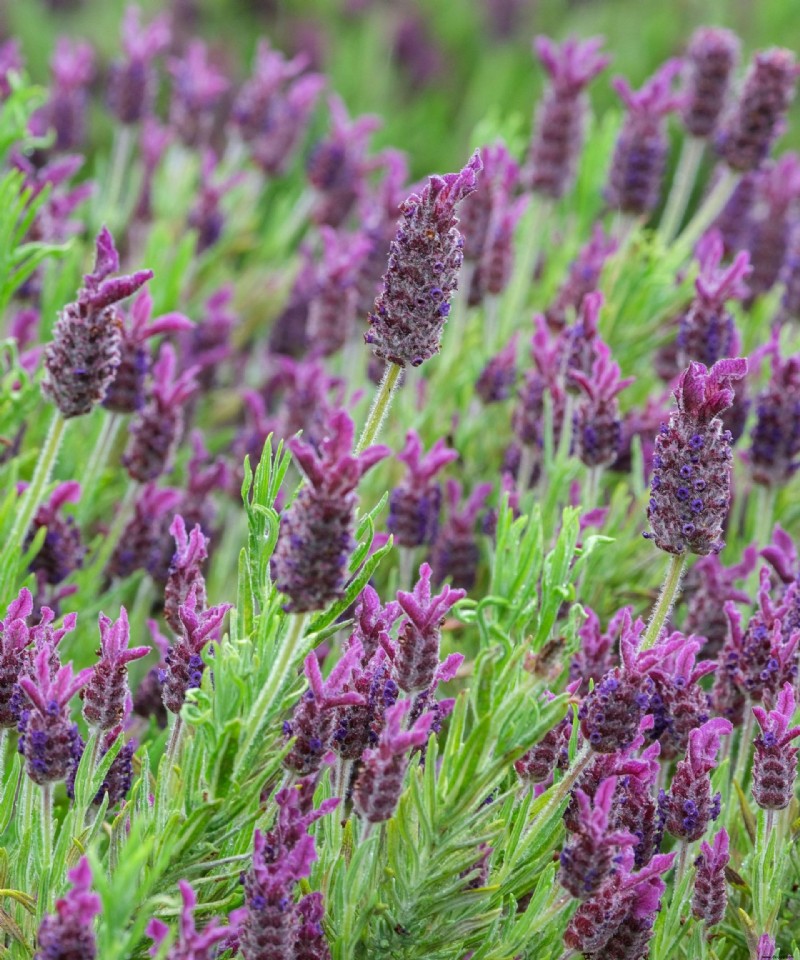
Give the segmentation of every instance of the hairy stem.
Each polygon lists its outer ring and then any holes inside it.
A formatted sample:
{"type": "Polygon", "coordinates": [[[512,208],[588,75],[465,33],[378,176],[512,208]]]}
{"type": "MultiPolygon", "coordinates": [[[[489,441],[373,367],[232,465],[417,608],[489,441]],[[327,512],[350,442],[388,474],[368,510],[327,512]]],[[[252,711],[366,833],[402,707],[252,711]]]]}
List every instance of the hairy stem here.
{"type": "Polygon", "coordinates": [[[4,546],[14,554],[23,550],[34,516],[40,504],[49,481],[62,442],[67,421],[62,416],[57,408],[54,412],[44,445],[40,452],[32,479],[21,500],[11,532],[4,546]]]}
{"type": "Polygon", "coordinates": [[[747,699],[744,710],[744,717],[738,747],[736,765],[733,777],[739,784],[744,791],[747,768],[747,762],[750,757],[752,742],[754,715],[749,697],[747,699]]]}
{"type": "Polygon", "coordinates": [[[80,515],[85,518],[94,498],[94,493],[107,462],[122,424],[122,416],[117,413],[108,413],[104,411],[104,419],[102,427],[83,476],[80,515]]]}
{"type": "Polygon", "coordinates": [[[388,412],[398,380],[400,374],[403,368],[393,363],[388,363],[385,370],[378,392],[371,408],[361,436],[356,447],[356,453],[359,453],[372,444],[377,437],[388,412]]]}
{"type": "Polygon", "coordinates": [[[159,830],[163,830],[167,820],[167,813],[174,768],[179,755],[184,726],[180,715],[174,717],[167,747],[159,768],[158,777],[158,791],[156,816],[159,830]]]}
{"type": "Polygon", "coordinates": [[[685,557],[681,555],[671,556],[665,580],[660,594],[649,623],[641,647],[642,651],[648,649],[655,645],[659,637],[677,596],[684,567],[685,557]]]}

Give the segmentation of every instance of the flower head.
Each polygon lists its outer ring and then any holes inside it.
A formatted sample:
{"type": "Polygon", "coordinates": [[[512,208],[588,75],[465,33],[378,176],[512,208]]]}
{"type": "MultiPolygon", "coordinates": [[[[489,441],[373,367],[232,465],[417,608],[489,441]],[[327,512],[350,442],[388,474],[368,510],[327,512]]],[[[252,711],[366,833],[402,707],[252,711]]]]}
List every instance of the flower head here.
{"type": "Polygon", "coordinates": [[[727,904],[725,868],[729,860],[729,836],[723,827],[714,838],[713,845],[709,845],[705,840],[701,844],[701,852],[695,863],[696,870],[692,900],[692,912],[695,918],[703,921],[708,928],[722,921],[727,904]]]}
{"type": "Polygon", "coordinates": [[[709,137],[714,131],[725,106],[732,76],[738,61],[740,45],[738,37],[729,30],[716,27],[701,27],[692,34],[687,51],[688,81],[687,97],[682,109],[683,123],[693,137],[709,137]]]}
{"type": "Polygon", "coordinates": [[[94,919],[101,911],[100,897],[91,892],[92,876],[88,861],[85,855],[68,874],[72,887],[63,898],[57,899],[55,906],[57,912],[44,916],[37,934],[38,949],[33,960],[74,957],[83,960],[95,960],[98,951],[92,927],[94,919]]]}
{"type": "Polygon", "coordinates": [[[443,439],[437,440],[428,452],[424,452],[420,437],[415,430],[408,430],[405,445],[397,456],[407,467],[406,477],[390,493],[387,528],[399,546],[414,547],[433,542],[438,528],[441,497],[441,486],[433,479],[445,466],[458,458],[458,452],[448,447],[443,439]]]}
{"type": "Polygon", "coordinates": [[[794,692],[791,683],[786,683],[778,695],[775,709],[768,712],[760,706],[753,707],[753,712],[762,732],[755,738],[755,752],[753,766],[753,796],[759,806],[765,809],[784,809],[792,800],[797,772],[797,761],[798,747],[790,745],[800,734],[800,726],[789,728],[796,707],[794,692]]]}
{"type": "Polygon", "coordinates": [[[457,286],[457,280],[463,257],[463,240],[458,229],[455,208],[462,200],[476,189],[477,176],[483,166],[477,151],[460,173],[429,177],[428,183],[419,194],[411,194],[402,206],[402,214],[395,239],[392,243],[383,291],[379,295],[369,319],[370,329],[364,338],[379,359],[403,366],[417,366],[439,352],[441,335],[450,309],[450,299],[457,286]]]}

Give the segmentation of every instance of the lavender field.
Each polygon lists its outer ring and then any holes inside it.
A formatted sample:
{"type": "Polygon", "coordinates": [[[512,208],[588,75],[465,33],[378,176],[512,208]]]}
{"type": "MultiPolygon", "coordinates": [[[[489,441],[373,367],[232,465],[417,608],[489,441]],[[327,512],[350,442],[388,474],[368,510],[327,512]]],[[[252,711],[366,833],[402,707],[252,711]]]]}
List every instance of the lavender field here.
{"type": "Polygon", "coordinates": [[[800,481],[800,99],[799,27],[791,3],[480,0],[150,0],[5,0],[0,22],[0,957],[21,960],[800,960],[800,481]]]}

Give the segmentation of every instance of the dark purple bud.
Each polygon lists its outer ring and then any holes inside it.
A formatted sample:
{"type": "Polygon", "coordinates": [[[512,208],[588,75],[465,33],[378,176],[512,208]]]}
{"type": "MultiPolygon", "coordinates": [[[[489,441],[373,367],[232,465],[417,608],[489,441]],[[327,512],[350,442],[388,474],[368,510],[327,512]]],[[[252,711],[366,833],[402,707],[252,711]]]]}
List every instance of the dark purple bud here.
{"type": "Polygon", "coordinates": [[[146,404],[136,416],[129,428],[130,440],[121,460],[132,478],[142,483],[152,482],[171,470],[176,449],[182,437],[184,428],[184,407],[189,398],[193,396],[198,387],[195,377],[196,368],[190,368],[176,378],[176,353],[170,344],[163,343],[153,369],[153,379],[146,404]]]}
{"type": "Polygon", "coordinates": [[[661,756],[668,760],[684,754],[687,748],[689,733],[710,719],[711,709],[708,695],[699,684],[700,679],[717,669],[716,661],[707,660],[696,663],[696,656],[701,646],[701,639],[692,637],[684,638],[682,634],[675,632],[670,637],[682,643],[672,654],[667,656],[651,674],[655,690],[650,704],[655,726],[650,733],[651,738],[660,740],[661,756]]]}
{"type": "Polygon", "coordinates": [[[52,645],[43,644],[34,658],[32,676],[20,676],[19,685],[26,699],[19,721],[19,751],[26,757],[28,774],[34,782],[41,785],[65,779],[69,771],[72,755],[72,746],[78,729],[70,720],[68,703],[77,692],[89,682],[93,672],[89,667],[74,677],[71,664],[61,667],[52,645]]]}
{"type": "MultiPolygon", "coordinates": [[[[343,760],[360,761],[363,750],[376,745],[385,723],[386,710],[393,706],[399,696],[399,688],[394,675],[394,671],[385,649],[378,648],[365,666],[357,666],[354,670],[352,679],[348,685],[363,698],[363,702],[346,704],[337,708],[331,745],[343,760]]],[[[295,725],[293,721],[291,730],[295,733],[295,725]]],[[[366,663],[362,654],[362,664],[366,663]]],[[[359,643],[356,639],[350,643],[359,643]]]]}
{"type": "Polygon", "coordinates": [[[357,501],[355,489],[363,474],[391,452],[386,446],[373,446],[357,455],[352,453],[354,430],[352,420],[343,410],[330,417],[330,434],[321,441],[319,453],[307,443],[298,439],[289,440],[289,446],[308,481],[282,516],[278,542],[272,560],[272,574],[279,590],[289,597],[288,611],[301,612],[322,609],[342,595],[347,577],[348,558],[354,546],[355,509],[357,501]]]}
{"type": "Polygon", "coordinates": [[[37,933],[37,952],[33,960],[49,960],[59,958],[79,958],[83,960],[96,960],[97,949],[93,926],[94,919],[101,911],[100,897],[91,892],[92,876],[88,861],[85,855],[67,875],[72,885],[65,896],[55,902],[55,913],[46,915],[42,920],[37,933]]]}
{"type": "Polygon", "coordinates": [[[449,311],[451,297],[456,288],[463,257],[461,236],[454,210],[459,202],[475,190],[477,176],[483,166],[477,151],[460,173],[432,177],[420,194],[411,194],[402,206],[402,215],[390,252],[388,268],[384,276],[384,288],[377,298],[369,320],[371,328],[364,338],[378,358],[403,366],[417,366],[439,352],[441,336],[449,311]]]}
{"type": "Polygon", "coordinates": [[[612,83],[627,109],[622,129],[618,137],[605,191],[605,198],[610,207],[636,217],[645,216],[651,213],[659,202],[668,149],[665,119],[668,114],[683,105],[683,96],[672,91],[672,85],[682,68],[682,61],[675,59],[666,62],[659,70],[638,92],[634,92],[623,77],[615,77],[612,83]]]}
{"type": "Polygon", "coordinates": [[[432,713],[423,714],[407,732],[402,729],[404,717],[411,705],[411,700],[399,701],[386,712],[386,724],[381,734],[378,746],[374,749],[365,751],[362,758],[362,766],[354,787],[353,799],[356,811],[370,823],[384,822],[392,817],[403,789],[405,775],[408,765],[408,751],[414,747],[420,747],[425,744],[435,717],[432,713]]]}
{"type": "Polygon", "coordinates": [[[642,753],[640,759],[627,759],[617,764],[616,768],[620,774],[611,815],[611,825],[618,830],[627,830],[637,838],[633,848],[635,867],[640,868],[649,863],[659,848],[663,831],[655,798],[652,790],[660,771],[659,756],[661,744],[653,743],[642,753]]]}
{"type": "Polygon", "coordinates": [[[732,77],[738,63],[740,46],[739,38],[729,30],[715,27],[701,27],[694,32],[690,40],[686,57],[688,69],[687,98],[682,110],[682,116],[685,127],[693,137],[707,138],[714,132],[725,105],[732,77]]]}
{"type": "Polygon", "coordinates": [[[774,141],[782,132],[788,108],[794,95],[798,69],[794,55],[790,50],[776,47],[756,53],[746,78],[738,103],[718,134],[716,142],[717,151],[733,171],[744,172],[756,169],[767,157],[774,141]]]}
{"type": "Polygon", "coordinates": [[[723,919],[727,903],[725,868],[729,860],[729,836],[723,827],[716,835],[712,845],[702,841],[700,855],[695,862],[696,869],[692,902],[692,913],[695,918],[702,921],[707,928],[716,925],[723,919]]]}
{"type": "Polygon", "coordinates": [[[559,46],[546,36],[537,36],[534,42],[534,50],[551,79],[537,108],[528,162],[529,170],[527,180],[532,190],[557,200],[571,190],[584,138],[584,131],[588,107],[586,88],[593,78],[607,66],[611,58],[599,53],[604,38],[598,37],[583,41],[571,36],[559,46]]]}
{"type": "Polygon", "coordinates": [[[798,748],[791,743],[800,735],[800,727],[789,728],[795,709],[795,698],[792,684],[787,682],[778,695],[775,709],[768,712],[760,706],[753,707],[753,712],[762,731],[755,739],[752,795],[761,809],[774,810],[785,809],[792,801],[797,773],[797,762],[798,748]]]}
{"type": "Polygon", "coordinates": [[[368,663],[397,619],[402,615],[402,609],[399,604],[393,601],[382,607],[378,593],[368,583],[355,603],[353,637],[361,643],[363,651],[362,662],[368,663]]]}
{"type": "Polygon", "coordinates": [[[656,438],[650,503],[647,511],[652,531],[651,537],[659,548],[675,555],[690,553],[702,555],[719,552],[724,544],[721,537],[730,502],[731,451],[729,434],[725,433],[718,414],[731,405],[734,395],[731,383],[744,377],[747,371],[747,359],[721,359],[709,370],[702,364],[693,362],[681,376],[675,394],[678,408],[656,438]],[[692,476],[687,479],[680,472],[685,466],[690,468],[692,476]]]}
{"type": "Polygon", "coordinates": [[[421,439],[415,430],[409,430],[406,436],[405,447],[396,455],[407,467],[406,477],[390,493],[387,529],[394,537],[399,546],[411,548],[433,542],[438,528],[441,497],[441,488],[434,478],[446,465],[458,458],[458,452],[447,447],[444,439],[439,439],[428,452],[424,453],[421,439]]]}
{"type": "Polygon", "coordinates": [[[227,613],[231,608],[232,604],[222,604],[206,609],[199,606],[196,595],[197,586],[192,585],[186,603],[180,606],[178,612],[181,623],[181,633],[165,657],[166,666],[163,682],[163,701],[168,710],[176,715],[180,713],[187,691],[200,686],[205,666],[201,653],[207,643],[217,638],[220,627],[227,613]]]}
{"type": "Polygon", "coordinates": [[[297,904],[297,912],[299,923],[295,949],[295,960],[331,960],[330,948],[326,939],[322,923],[325,913],[322,894],[318,892],[313,892],[303,897],[297,904]]]}
{"type": "Polygon", "coordinates": [[[131,295],[153,276],[152,271],[140,271],[132,275],[110,280],[105,279],[120,266],[112,236],[104,227],[97,238],[95,272],[84,277],[84,286],[78,293],[77,302],[67,305],[60,313],[55,326],[53,341],[45,348],[45,376],[42,382],[43,393],[54,401],[65,419],[89,413],[95,404],[103,400],[120,363],[121,321],[113,305],[131,295]]]}
{"type": "Polygon", "coordinates": [[[91,678],[82,693],[84,716],[90,727],[103,731],[111,730],[123,721],[125,714],[125,704],[130,694],[127,677],[127,664],[148,655],[151,649],[147,646],[128,648],[130,633],[127,612],[123,605],[118,621],[114,622],[100,612],[99,625],[101,640],[100,658],[91,671],[91,678]]]}

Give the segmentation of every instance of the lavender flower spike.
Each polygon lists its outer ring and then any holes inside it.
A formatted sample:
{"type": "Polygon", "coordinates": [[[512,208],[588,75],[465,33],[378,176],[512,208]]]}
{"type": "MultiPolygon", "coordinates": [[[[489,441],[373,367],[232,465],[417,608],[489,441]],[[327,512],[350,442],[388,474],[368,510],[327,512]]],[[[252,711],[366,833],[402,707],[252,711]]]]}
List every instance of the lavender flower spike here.
{"type": "Polygon", "coordinates": [[[355,509],[357,500],[355,489],[361,477],[374,465],[390,453],[389,447],[374,445],[357,455],[352,453],[354,426],[347,412],[339,411],[330,418],[328,435],[321,441],[319,453],[310,445],[298,439],[289,440],[289,446],[308,481],[282,516],[278,542],[272,560],[272,574],[279,589],[290,598],[286,609],[292,612],[319,610],[342,595],[347,576],[348,557],[354,546],[355,509]]]}
{"type": "Polygon", "coordinates": [[[181,625],[178,608],[187,600],[190,588],[194,585],[196,589],[196,603],[203,609],[206,605],[206,595],[205,582],[202,572],[202,565],[208,557],[208,538],[204,535],[200,526],[196,523],[188,537],[184,518],[178,513],[170,526],[169,531],[175,540],[176,549],[171,562],[168,579],[165,588],[164,617],[175,633],[180,633],[181,625]]]}
{"type": "Polygon", "coordinates": [[[800,353],[785,358],[781,356],[777,329],[767,349],[771,356],[770,378],[756,400],[756,421],[751,434],[752,445],[749,456],[750,471],[755,482],[764,486],[776,488],[786,485],[800,466],[800,418],[800,353]]]}
{"type": "Polygon", "coordinates": [[[383,279],[384,288],[377,298],[369,320],[371,328],[364,338],[378,358],[402,366],[417,366],[439,352],[442,332],[450,309],[450,300],[457,287],[458,275],[463,259],[463,239],[458,229],[455,209],[459,202],[475,190],[482,163],[477,151],[460,173],[432,177],[420,194],[411,194],[401,207],[402,215],[395,238],[391,245],[388,267],[383,279]]]}
{"type": "Polygon", "coordinates": [[[759,706],[753,707],[753,712],[762,732],[756,737],[753,767],[753,796],[759,806],[769,810],[778,810],[786,808],[792,800],[797,772],[797,760],[798,748],[790,743],[800,735],[800,726],[789,728],[796,704],[792,686],[788,681],[778,695],[776,708],[768,712],[759,706]]]}
{"type": "Polygon", "coordinates": [[[729,267],[720,267],[724,254],[724,243],[719,230],[711,230],[703,237],[697,248],[697,255],[700,262],[700,274],[695,282],[696,296],[688,310],[681,318],[678,339],[678,356],[681,366],[693,360],[703,363],[710,367],[719,360],[730,355],[734,348],[735,336],[733,317],[726,307],[727,300],[743,300],[749,292],[743,281],[752,271],[748,251],[741,251],[729,267]]]}
{"type": "Polygon", "coordinates": [[[609,821],[617,778],[611,777],[604,780],[596,792],[593,801],[580,789],[576,789],[575,794],[580,812],[580,826],[571,843],[563,848],[560,856],[559,883],[576,898],[585,900],[597,893],[613,867],[613,858],[617,847],[624,845],[635,845],[639,838],[627,830],[609,831],[609,821]]]}
{"type": "Polygon", "coordinates": [[[83,713],[89,726],[101,731],[109,731],[121,723],[125,716],[125,703],[130,694],[127,679],[127,664],[148,655],[151,649],[148,645],[128,649],[130,631],[126,608],[121,606],[119,620],[114,622],[100,612],[99,625],[101,640],[100,659],[92,669],[91,677],[82,694],[84,702],[83,713]]]}
{"type": "Polygon", "coordinates": [[[325,751],[330,747],[334,731],[336,716],[335,708],[345,706],[363,706],[367,703],[359,692],[345,690],[362,657],[363,649],[359,641],[354,639],[327,679],[323,681],[317,657],[313,652],[306,657],[304,670],[310,686],[296,706],[291,722],[284,723],[284,731],[287,736],[295,738],[295,743],[284,760],[285,766],[298,774],[305,775],[313,773],[319,768],[325,751]]]}
{"type": "Polygon", "coordinates": [[[193,322],[181,313],[168,313],[152,319],[153,300],[149,290],[143,289],[133,302],[129,312],[130,319],[122,328],[122,338],[120,346],[121,359],[115,376],[106,393],[102,406],[114,412],[126,414],[134,413],[141,409],[145,402],[145,381],[150,369],[150,354],[145,342],[150,338],[164,334],[185,332],[194,328],[193,322]]]}
{"type": "Polygon", "coordinates": [[[77,301],[66,306],[60,313],[55,326],[54,339],[45,349],[45,376],[42,382],[43,393],[55,402],[63,417],[68,418],[88,414],[94,405],[102,401],[120,363],[121,321],[114,305],[134,293],[153,276],[152,270],[142,271],[110,280],[109,275],[119,269],[119,259],[110,232],[104,227],[96,239],[96,258],[94,271],[84,277],[84,286],[78,293],[77,301]]]}
{"type": "Polygon", "coordinates": [[[37,934],[38,949],[33,960],[60,960],[64,958],[79,958],[83,960],[95,960],[97,953],[96,941],[92,928],[94,918],[101,912],[101,901],[97,895],[90,892],[92,876],[88,861],[85,855],[68,874],[72,887],[63,898],[56,900],[56,913],[44,916],[37,934]]]}
{"type": "Polygon", "coordinates": [[[588,98],[585,90],[591,80],[607,66],[611,58],[599,52],[604,38],[596,37],[583,41],[571,36],[560,47],[546,36],[538,36],[534,41],[534,50],[550,78],[550,83],[537,109],[534,134],[530,149],[528,182],[533,191],[555,199],[564,196],[571,188],[583,143],[585,122],[588,111],[588,98]]]}
{"type": "Polygon", "coordinates": [[[731,405],[734,395],[731,383],[744,377],[747,371],[747,359],[721,359],[709,371],[703,364],[692,362],[680,377],[675,393],[678,408],[656,438],[650,503],[647,511],[652,531],[644,536],[652,538],[660,549],[674,555],[690,552],[701,556],[719,552],[724,545],[721,536],[730,501],[731,449],[729,432],[725,431],[718,414],[731,405]]]}
{"type": "MultiPolygon", "coordinates": [[[[221,926],[216,918],[205,924],[201,932],[197,929],[194,916],[197,905],[197,897],[191,885],[186,880],[180,880],[178,884],[182,900],[178,939],[166,955],[165,960],[214,960],[219,954],[220,946],[239,930],[237,920],[244,918],[242,911],[235,911],[230,926],[221,926]]],[[[154,917],[149,923],[145,932],[154,941],[154,945],[150,950],[150,954],[153,958],[159,954],[161,945],[168,936],[169,926],[154,917]]]]}
{"type": "Polygon", "coordinates": [[[659,804],[666,828],[673,836],[691,842],[702,837],[710,821],[716,819],[720,811],[721,796],[718,792],[712,799],[709,774],[716,764],[716,756],[720,746],[720,737],[732,731],[732,725],[727,719],[713,718],[690,732],[686,759],[679,762],[671,784],[669,794],[662,790],[659,796],[659,804]]]}
{"type": "Polygon", "coordinates": [[[688,85],[688,95],[682,111],[683,124],[693,137],[706,138],[713,133],[724,108],[732,76],[737,64],[740,45],[738,37],[729,30],[713,27],[701,27],[692,34],[687,52],[687,63],[689,70],[688,85]]]}
{"type": "Polygon", "coordinates": [[[22,710],[19,727],[20,731],[19,750],[26,757],[28,774],[34,782],[41,785],[65,779],[69,771],[73,742],[77,734],[77,727],[71,722],[67,705],[74,695],[88,683],[93,673],[90,667],[74,676],[71,665],[61,666],[53,672],[51,662],[55,654],[54,648],[45,642],[34,657],[33,676],[21,676],[18,684],[32,706],[22,710]]]}
{"type": "Polygon", "coordinates": [[[725,868],[729,860],[729,836],[723,827],[716,835],[712,846],[704,841],[701,845],[701,853],[695,862],[696,870],[692,903],[692,912],[695,918],[703,921],[707,927],[713,926],[723,919],[727,903],[725,868]]]}
{"type": "Polygon", "coordinates": [[[605,192],[605,198],[609,206],[632,216],[644,216],[651,213],[659,201],[668,148],[665,126],[666,115],[682,105],[683,97],[672,90],[672,84],[682,69],[682,61],[675,59],[666,62],[660,69],[638,92],[634,92],[623,77],[615,77],[611,82],[627,109],[627,113],[617,141],[605,192]]]}
{"type": "Polygon", "coordinates": [[[195,376],[198,371],[196,367],[189,368],[176,378],[176,356],[173,347],[165,342],[161,347],[158,359],[153,368],[153,382],[149,399],[130,427],[130,440],[122,460],[130,476],[141,483],[153,481],[171,469],[176,448],[182,437],[184,426],[183,406],[198,388],[195,376]]]}
{"type": "Polygon", "coordinates": [[[406,476],[390,495],[387,528],[399,546],[412,548],[432,542],[437,531],[441,499],[441,488],[433,479],[445,466],[458,458],[458,452],[447,447],[444,439],[439,439],[428,452],[424,453],[421,440],[416,430],[408,430],[404,447],[396,456],[408,467],[406,476]]]}
{"type": "Polygon", "coordinates": [[[197,586],[193,584],[185,603],[179,607],[179,616],[181,623],[181,635],[166,656],[166,667],[161,678],[163,686],[162,696],[165,707],[174,714],[180,714],[188,690],[199,687],[205,667],[201,652],[207,643],[215,637],[227,613],[231,608],[232,604],[221,604],[198,612],[197,586]]]}
{"type": "Polygon", "coordinates": [[[16,726],[19,719],[18,699],[16,695],[18,678],[29,671],[31,664],[31,649],[32,637],[26,621],[33,611],[33,598],[28,588],[22,588],[17,597],[8,605],[5,616],[0,622],[0,729],[6,730],[16,726]]]}
{"type": "Polygon", "coordinates": [[[716,150],[733,171],[744,172],[756,169],[767,157],[774,141],[781,132],[788,109],[794,95],[798,69],[794,54],[790,50],[776,47],[757,53],[747,74],[737,107],[717,137],[716,150]]]}
{"type": "Polygon", "coordinates": [[[412,593],[398,591],[397,600],[406,615],[398,633],[398,648],[396,661],[397,679],[400,688],[409,694],[428,689],[433,681],[439,662],[439,652],[441,625],[448,610],[466,595],[466,591],[445,586],[439,596],[431,597],[431,567],[424,563],[419,569],[419,579],[412,593]]]}
{"type": "Polygon", "coordinates": [[[435,719],[434,713],[424,713],[407,732],[402,730],[402,722],[411,705],[410,699],[398,702],[386,712],[386,723],[377,748],[364,751],[362,758],[363,765],[354,788],[354,803],[357,811],[370,823],[381,823],[391,818],[399,800],[408,763],[407,752],[413,747],[422,747],[427,740],[430,729],[435,719]]]}
{"type": "Polygon", "coordinates": [[[582,463],[589,467],[608,465],[614,462],[618,455],[621,438],[621,424],[617,397],[619,393],[631,384],[635,378],[620,379],[620,366],[611,361],[611,350],[605,343],[598,342],[591,377],[576,369],[570,370],[570,379],[579,385],[586,398],[578,405],[574,417],[574,435],[577,454],[582,463]]]}
{"type": "Polygon", "coordinates": [[[117,61],[111,65],[108,81],[108,100],[110,109],[118,121],[125,126],[135,124],[152,113],[158,82],[158,77],[152,61],[169,47],[171,35],[168,18],[160,15],[144,27],[141,23],[141,12],[138,6],[132,5],[126,9],[123,19],[121,35],[125,59],[117,61]]]}

